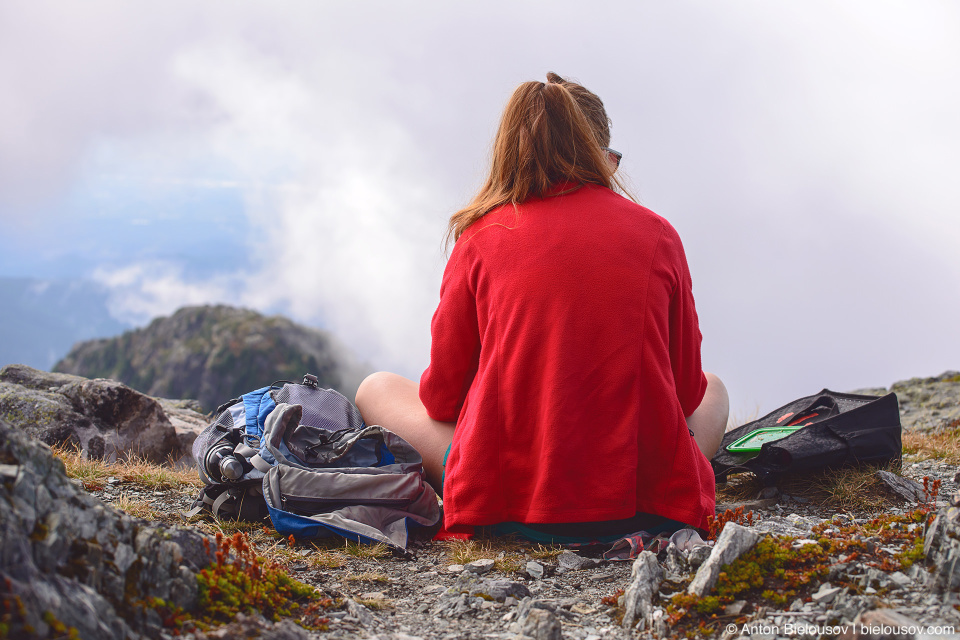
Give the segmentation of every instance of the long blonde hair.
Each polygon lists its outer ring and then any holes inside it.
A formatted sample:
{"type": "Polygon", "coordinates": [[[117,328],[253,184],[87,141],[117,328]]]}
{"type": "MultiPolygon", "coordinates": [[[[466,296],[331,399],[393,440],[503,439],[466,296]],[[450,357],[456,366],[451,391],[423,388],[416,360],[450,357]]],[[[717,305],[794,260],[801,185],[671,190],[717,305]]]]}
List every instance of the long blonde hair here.
{"type": "Polygon", "coordinates": [[[593,184],[625,190],[613,174],[604,149],[610,141],[609,121],[601,100],[582,86],[565,80],[553,73],[548,73],[546,83],[535,81],[521,84],[515,91],[506,106],[494,141],[490,173],[485,183],[469,204],[451,216],[446,239],[456,241],[468,227],[493,209],[508,203],[516,205],[531,198],[542,197],[557,183],[568,182],[575,186],[593,184]]]}

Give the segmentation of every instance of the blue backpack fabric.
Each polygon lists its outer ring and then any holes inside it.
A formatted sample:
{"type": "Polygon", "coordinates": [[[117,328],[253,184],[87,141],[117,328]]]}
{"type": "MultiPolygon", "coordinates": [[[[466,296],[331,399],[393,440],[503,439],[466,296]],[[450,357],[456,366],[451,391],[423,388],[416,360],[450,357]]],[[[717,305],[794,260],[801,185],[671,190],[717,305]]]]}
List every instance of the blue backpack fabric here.
{"type": "Polygon", "coordinates": [[[307,375],[302,383],[281,382],[252,391],[218,408],[214,422],[197,437],[192,449],[204,487],[187,516],[206,510],[218,517],[257,520],[269,518],[278,532],[300,538],[336,535],[360,542],[380,542],[401,550],[407,547],[411,528],[432,526],[440,522],[439,502],[433,488],[425,481],[421,456],[408,442],[380,425],[367,426],[353,403],[334,390],[320,388],[315,377],[307,375]]]}

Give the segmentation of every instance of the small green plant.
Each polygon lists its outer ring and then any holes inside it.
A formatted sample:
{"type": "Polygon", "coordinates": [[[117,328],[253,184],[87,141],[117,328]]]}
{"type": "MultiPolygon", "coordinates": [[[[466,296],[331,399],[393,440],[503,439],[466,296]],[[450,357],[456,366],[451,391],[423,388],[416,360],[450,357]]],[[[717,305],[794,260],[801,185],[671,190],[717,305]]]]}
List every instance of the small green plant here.
{"type": "Polygon", "coordinates": [[[218,533],[214,549],[205,538],[205,545],[214,562],[211,566],[202,570],[198,576],[200,611],[205,622],[230,622],[238,612],[250,614],[258,613],[274,621],[284,617],[296,616],[303,627],[325,630],[328,620],[318,614],[333,602],[328,599],[316,598],[316,589],[291,578],[280,566],[273,563],[264,563],[256,555],[245,534],[239,532],[228,538],[218,533]]]}
{"type": "Polygon", "coordinates": [[[903,550],[896,556],[896,560],[900,563],[902,569],[907,569],[915,563],[923,560],[926,556],[924,552],[924,540],[923,536],[917,536],[912,545],[903,550]]]}
{"type": "Polygon", "coordinates": [[[695,606],[698,612],[702,614],[711,614],[718,610],[721,606],[719,598],[715,596],[705,596],[698,601],[695,606]]]}
{"type": "Polygon", "coordinates": [[[74,627],[68,627],[62,622],[50,611],[46,611],[43,615],[44,622],[50,627],[54,637],[61,638],[66,638],[70,640],[78,639],[79,635],[78,630],[74,627]]]}
{"type": "Polygon", "coordinates": [[[684,593],[676,594],[666,607],[667,623],[672,626],[682,626],[681,631],[700,633],[705,627],[714,624],[717,617],[724,607],[738,599],[759,599],[780,606],[796,596],[802,590],[809,590],[812,581],[825,577],[828,571],[827,555],[821,544],[805,544],[795,548],[793,538],[766,537],[732,563],[721,568],[714,594],[701,597],[684,593]]]}
{"type": "Polygon", "coordinates": [[[813,528],[813,533],[820,537],[820,544],[830,555],[842,555],[841,561],[848,562],[854,558],[867,565],[888,572],[903,570],[925,557],[923,551],[923,543],[925,528],[933,519],[930,506],[923,506],[903,515],[886,514],[861,524],[855,523],[843,526],[829,523],[819,524],[813,528]],[[879,547],[900,546],[900,552],[893,556],[880,552],[879,547]],[[862,540],[868,538],[874,538],[880,542],[871,552],[862,540]]]}
{"type": "MultiPolygon", "coordinates": [[[[0,639],[12,638],[30,638],[39,637],[35,628],[27,622],[28,612],[19,595],[11,595],[12,583],[9,578],[4,578],[4,584],[6,591],[0,601],[0,639]]],[[[43,622],[49,627],[47,637],[68,640],[79,640],[79,634],[75,627],[68,627],[50,611],[45,611],[42,615],[43,622]]]]}

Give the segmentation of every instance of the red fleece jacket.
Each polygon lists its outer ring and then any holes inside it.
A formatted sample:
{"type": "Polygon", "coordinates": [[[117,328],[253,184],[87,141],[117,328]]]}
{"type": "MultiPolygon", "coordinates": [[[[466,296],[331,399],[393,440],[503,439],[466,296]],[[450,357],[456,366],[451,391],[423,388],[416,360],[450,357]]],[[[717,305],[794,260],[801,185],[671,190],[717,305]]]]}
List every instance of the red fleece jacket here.
{"type": "Polygon", "coordinates": [[[711,467],[690,435],[684,418],[699,406],[706,388],[700,357],[701,338],[686,260],[678,234],[665,219],[605,188],[589,184],[573,192],[501,207],[472,224],[457,241],[443,276],[439,304],[432,321],[431,363],[420,379],[420,397],[432,419],[457,423],[447,464],[444,491],[445,526],[450,530],[509,521],[529,523],[584,522],[622,519],[644,511],[702,527],[714,509],[714,479],[711,467]]]}

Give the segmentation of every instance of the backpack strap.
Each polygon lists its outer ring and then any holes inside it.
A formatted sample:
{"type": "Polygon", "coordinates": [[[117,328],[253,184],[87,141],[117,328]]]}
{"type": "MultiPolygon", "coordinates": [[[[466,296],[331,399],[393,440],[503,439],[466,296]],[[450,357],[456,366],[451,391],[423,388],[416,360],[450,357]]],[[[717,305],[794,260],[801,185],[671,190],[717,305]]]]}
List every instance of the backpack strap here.
{"type": "Polygon", "coordinates": [[[257,484],[244,485],[209,485],[203,488],[190,509],[181,512],[184,517],[190,518],[205,510],[218,518],[229,519],[260,520],[266,516],[266,506],[262,504],[262,491],[257,484]],[[211,495],[214,488],[222,490],[215,496],[211,495]]]}
{"type": "MultiPolygon", "coordinates": [[[[221,510],[226,502],[231,501],[236,502],[236,497],[232,495],[229,489],[222,492],[213,502],[211,506],[211,512],[216,517],[221,517],[221,510]]],[[[235,513],[236,509],[235,505],[230,505],[234,507],[230,511],[231,514],[235,513]]]]}
{"type": "Polygon", "coordinates": [[[249,458],[250,463],[258,470],[264,473],[268,472],[273,466],[257,453],[249,458]]]}
{"type": "Polygon", "coordinates": [[[258,454],[258,450],[246,444],[246,443],[242,441],[238,443],[234,449],[234,453],[248,459],[258,454]]]}
{"type": "Polygon", "coordinates": [[[229,489],[226,486],[221,493],[215,498],[211,497],[210,492],[211,484],[203,488],[190,509],[181,512],[184,517],[189,518],[194,516],[205,510],[209,510],[215,517],[220,517],[220,511],[223,506],[231,497],[229,489]]]}

